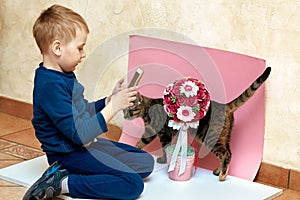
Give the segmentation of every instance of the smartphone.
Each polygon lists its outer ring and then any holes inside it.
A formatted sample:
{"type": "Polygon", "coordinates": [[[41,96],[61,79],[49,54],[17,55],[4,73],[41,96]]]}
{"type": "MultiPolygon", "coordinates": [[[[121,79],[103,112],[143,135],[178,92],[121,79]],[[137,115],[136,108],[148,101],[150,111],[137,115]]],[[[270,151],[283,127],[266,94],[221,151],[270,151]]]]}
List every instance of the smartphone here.
{"type": "Polygon", "coordinates": [[[130,87],[137,86],[144,72],[142,68],[141,70],[140,66],[136,71],[130,82],[128,87],[130,87]]]}
{"type": "MultiPolygon", "coordinates": [[[[137,68],[130,82],[128,87],[130,87],[137,86],[144,72],[142,68],[141,70],[140,66],[139,68],[137,68]]],[[[139,93],[138,93],[136,97],[137,97],[135,101],[133,106],[129,107],[127,110],[133,109],[141,103],[141,101],[140,103],[141,99],[139,93]]]]}

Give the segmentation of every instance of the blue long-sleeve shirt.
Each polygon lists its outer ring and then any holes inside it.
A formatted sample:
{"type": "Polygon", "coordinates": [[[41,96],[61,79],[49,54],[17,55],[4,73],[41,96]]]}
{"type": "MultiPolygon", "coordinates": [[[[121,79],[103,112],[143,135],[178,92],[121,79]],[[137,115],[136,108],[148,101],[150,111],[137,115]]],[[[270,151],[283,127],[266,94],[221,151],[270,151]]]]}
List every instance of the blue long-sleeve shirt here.
{"type": "Polygon", "coordinates": [[[106,121],[100,112],[105,107],[105,98],[91,103],[84,99],[84,87],[78,82],[74,73],[73,72],[65,73],[45,68],[42,62],[36,70],[35,74],[33,96],[33,116],[32,123],[35,130],[36,136],[41,143],[43,151],[48,154],[63,153],[69,153],[81,147],[85,144],[91,141],[100,134],[107,131],[106,121]]]}

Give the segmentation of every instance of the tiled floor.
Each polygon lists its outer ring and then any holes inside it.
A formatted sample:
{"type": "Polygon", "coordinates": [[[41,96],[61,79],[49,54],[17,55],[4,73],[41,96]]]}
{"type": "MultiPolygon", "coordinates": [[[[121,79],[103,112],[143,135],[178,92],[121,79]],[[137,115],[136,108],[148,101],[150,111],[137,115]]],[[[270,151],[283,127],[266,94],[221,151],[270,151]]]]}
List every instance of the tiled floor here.
{"type": "MultiPolygon", "coordinates": [[[[2,168],[27,160],[40,156],[44,154],[41,150],[40,145],[36,138],[35,138],[33,129],[30,121],[11,116],[0,112],[0,168],[2,168]]],[[[20,200],[23,196],[27,189],[27,188],[5,181],[0,179],[0,192],[2,200],[20,200]]],[[[300,200],[300,192],[293,190],[285,189],[283,194],[275,200],[300,200]]]]}

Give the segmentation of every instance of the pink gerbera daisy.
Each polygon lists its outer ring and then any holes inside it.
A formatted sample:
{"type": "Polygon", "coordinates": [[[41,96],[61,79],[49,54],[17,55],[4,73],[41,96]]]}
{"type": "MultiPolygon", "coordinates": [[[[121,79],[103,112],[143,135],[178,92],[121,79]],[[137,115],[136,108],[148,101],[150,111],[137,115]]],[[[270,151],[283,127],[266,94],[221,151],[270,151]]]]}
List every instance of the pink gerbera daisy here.
{"type": "Polygon", "coordinates": [[[180,93],[183,93],[186,97],[195,96],[196,96],[199,89],[199,88],[194,82],[190,81],[187,81],[183,83],[180,87],[180,93]]]}
{"type": "Polygon", "coordinates": [[[177,115],[178,119],[179,119],[185,122],[189,122],[193,120],[196,115],[192,110],[192,108],[188,106],[180,106],[177,111],[177,115]]]}

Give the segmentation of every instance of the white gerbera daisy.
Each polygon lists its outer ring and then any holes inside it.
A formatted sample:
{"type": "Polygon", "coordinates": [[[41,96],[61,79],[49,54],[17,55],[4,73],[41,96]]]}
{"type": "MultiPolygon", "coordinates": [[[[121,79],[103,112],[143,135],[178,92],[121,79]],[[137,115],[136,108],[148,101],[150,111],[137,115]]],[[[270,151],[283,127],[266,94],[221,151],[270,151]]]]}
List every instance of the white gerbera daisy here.
{"type": "Polygon", "coordinates": [[[180,93],[183,93],[186,97],[195,96],[196,96],[199,89],[199,88],[194,82],[190,81],[187,81],[183,83],[180,87],[180,93]]]}
{"type": "Polygon", "coordinates": [[[188,106],[180,106],[177,111],[177,115],[178,119],[179,119],[185,122],[189,122],[194,119],[194,118],[196,115],[192,110],[192,108],[188,106]]]}
{"type": "Polygon", "coordinates": [[[163,92],[163,95],[169,95],[171,90],[173,89],[173,85],[175,84],[172,83],[170,84],[169,84],[163,92]]]}

